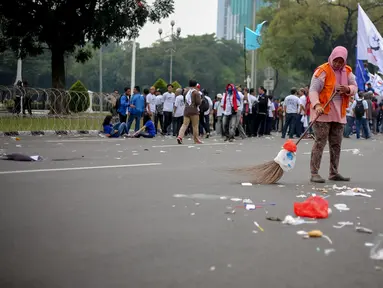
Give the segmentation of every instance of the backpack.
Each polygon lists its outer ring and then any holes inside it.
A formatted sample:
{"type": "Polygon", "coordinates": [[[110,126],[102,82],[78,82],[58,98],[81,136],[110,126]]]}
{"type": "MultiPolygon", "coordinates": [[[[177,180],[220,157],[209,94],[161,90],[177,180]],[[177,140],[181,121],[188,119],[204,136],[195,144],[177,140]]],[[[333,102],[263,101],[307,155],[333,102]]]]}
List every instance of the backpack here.
{"type": "Polygon", "coordinates": [[[122,95],[120,96],[116,99],[115,109],[118,111],[121,105],[121,101],[122,95]]]}
{"type": "Polygon", "coordinates": [[[355,117],[358,119],[364,118],[363,117],[365,113],[365,109],[363,103],[364,100],[356,100],[356,105],[354,110],[355,112],[355,117]]]}
{"type": "Polygon", "coordinates": [[[200,107],[199,105],[200,111],[200,112],[204,113],[204,112],[208,111],[210,107],[209,108],[209,103],[205,96],[200,96],[202,97],[200,107]]]}
{"type": "Polygon", "coordinates": [[[268,98],[265,96],[259,96],[258,103],[258,108],[257,113],[266,114],[267,114],[268,108],[268,98]]]}

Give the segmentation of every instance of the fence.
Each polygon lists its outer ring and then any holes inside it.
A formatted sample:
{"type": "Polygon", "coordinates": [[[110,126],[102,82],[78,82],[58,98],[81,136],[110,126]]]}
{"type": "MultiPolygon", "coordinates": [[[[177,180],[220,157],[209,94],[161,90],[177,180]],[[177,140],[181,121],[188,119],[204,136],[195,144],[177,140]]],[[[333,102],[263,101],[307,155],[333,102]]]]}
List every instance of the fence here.
{"type": "Polygon", "coordinates": [[[91,92],[78,92],[55,89],[45,89],[15,86],[12,87],[0,86],[0,132],[33,131],[48,131],[100,130],[103,119],[111,110],[117,95],[91,92]]]}

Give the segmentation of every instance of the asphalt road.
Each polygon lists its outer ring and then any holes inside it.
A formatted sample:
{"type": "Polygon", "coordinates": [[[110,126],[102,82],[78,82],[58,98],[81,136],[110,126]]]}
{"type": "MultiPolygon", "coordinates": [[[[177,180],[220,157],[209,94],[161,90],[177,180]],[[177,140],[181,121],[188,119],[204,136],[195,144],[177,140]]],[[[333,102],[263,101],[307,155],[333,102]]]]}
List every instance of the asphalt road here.
{"type": "MultiPolygon", "coordinates": [[[[308,181],[311,141],[304,141],[299,148],[296,168],[284,176],[278,185],[242,187],[241,183],[249,180],[247,176],[235,173],[230,168],[245,167],[273,159],[284,142],[279,138],[249,139],[229,145],[216,138],[209,139],[205,145],[195,146],[189,141],[179,147],[173,139],[117,139],[50,137],[23,137],[20,142],[0,137],[0,148],[5,152],[20,152],[45,157],[43,162],[24,163],[0,160],[0,287],[56,288],[175,287],[189,288],[274,287],[312,288],[321,287],[383,287],[383,264],[370,259],[370,247],[365,246],[366,242],[373,243],[379,233],[383,233],[383,188],[381,165],[383,150],[383,137],[372,141],[349,139],[344,141],[341,163],[341,174],[353,177],[349,186],[376,189],[371,198],[338,196],[330,188],[326,194],[314,190],[308,181]],[[295,196],[310,193],[326,195],[333,212],[330,217],[315,224],[289,226],[266,220],[265,216],[280,216],[293,215],[293,202],[305,200],[295,196]],[[252,211],[245,210],[240,202],[230,201],[231,197],[251,199],[255,202],[277,204],[252,211]],[[296,233],[300,230],[310,231],[317,228],[332,239],[332,245],[325,239],[304,239],[296,233]],[[332,227],[341,221],[348,221],[373,229],[373,235],[357,233],[352,225],[339,229],[332,227]],[[351,211],[340,212],[332,206],[337,203],[346,203],[351,211]],[[263,229],[263,233],[253,224],[255,220],[263,229]],[[326,256],[325,249],[336,249],[326,256]],[[176,193],[189,197],[173,197],[176,193]],[[236,214],[224,214],[234,209],[236,214]]],[[[329,156],[327,152],[323,159],[322,176],[327,176],[329,156]]],[[[316,188],[335,184],[327,183],[316,188]]]]}

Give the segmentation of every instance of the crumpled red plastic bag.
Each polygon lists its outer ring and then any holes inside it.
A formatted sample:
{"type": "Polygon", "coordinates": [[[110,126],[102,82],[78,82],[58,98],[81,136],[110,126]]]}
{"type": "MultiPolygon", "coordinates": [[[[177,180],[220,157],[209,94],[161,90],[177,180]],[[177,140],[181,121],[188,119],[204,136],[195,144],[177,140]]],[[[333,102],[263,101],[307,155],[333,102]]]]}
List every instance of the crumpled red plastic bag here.
{"type": "Polygon", "coordinates": [[[313,196],[302,202],[295,202],[294,205],[294,212],[297,216],[311,218],[316,218],[321,219],[328,218],[328,201],[318,196],[313,196]]]}
{"type": "Polygon", "coordinates": [[[295,142],[289,139],[290,140],[287,140],[283,146],[284,149],[290,152],[294,152],[294,154],[297,150],[297,147],[295,142]]]}

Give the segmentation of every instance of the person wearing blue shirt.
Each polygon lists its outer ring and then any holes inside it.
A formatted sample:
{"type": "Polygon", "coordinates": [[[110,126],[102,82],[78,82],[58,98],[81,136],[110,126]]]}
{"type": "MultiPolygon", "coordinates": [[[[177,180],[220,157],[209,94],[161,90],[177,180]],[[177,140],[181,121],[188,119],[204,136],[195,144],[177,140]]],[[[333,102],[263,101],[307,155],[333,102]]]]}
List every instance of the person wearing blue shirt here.
{"type": "Polygon", "coordinates": [[[111,115],[107,115],[109,116],[106,116],[103,122],[103,131],[105,135],[106,136],[112,138],[117,138],[125,134],[128,134],[128,132],[126,128],[126,123],[124,122],[117,123],[114,125],[110,122],[112,121],[112,117],[111,115]]]}
{"type": "Polygon", "coordinates": [[[129,102],[130,88],[127,87],[123,90],[125,91],[123,95],[119,96],[121,97],[117,99],[118,103],[116,103],[117,110],[119,117],[121,123],[126,123],[127,119],[127,110],[129,106],[130,103],[129,102]]]}
{"type": "Polygon", "coordinates": [[[140,128],[140,121],[142,116],[145,109],[145,100],[143,96],[141,95],[139,86],[135,86],[133,91],[133,95],[130,102],[129,113],[128,119],[127,126],[128,131],[130,131],[130,127],[135,119],[135,132],[137,132],[140,128]]]}
{"type": "Polygon", "coordinates": [[[153,121],[149,118],[147,118],[145,124],[144,122],[144,126],[134,134],[133,133],[133,137],[138,138],[142,137],[147,138],[154,138],[156,135],[156,130],[153,121]]]}

